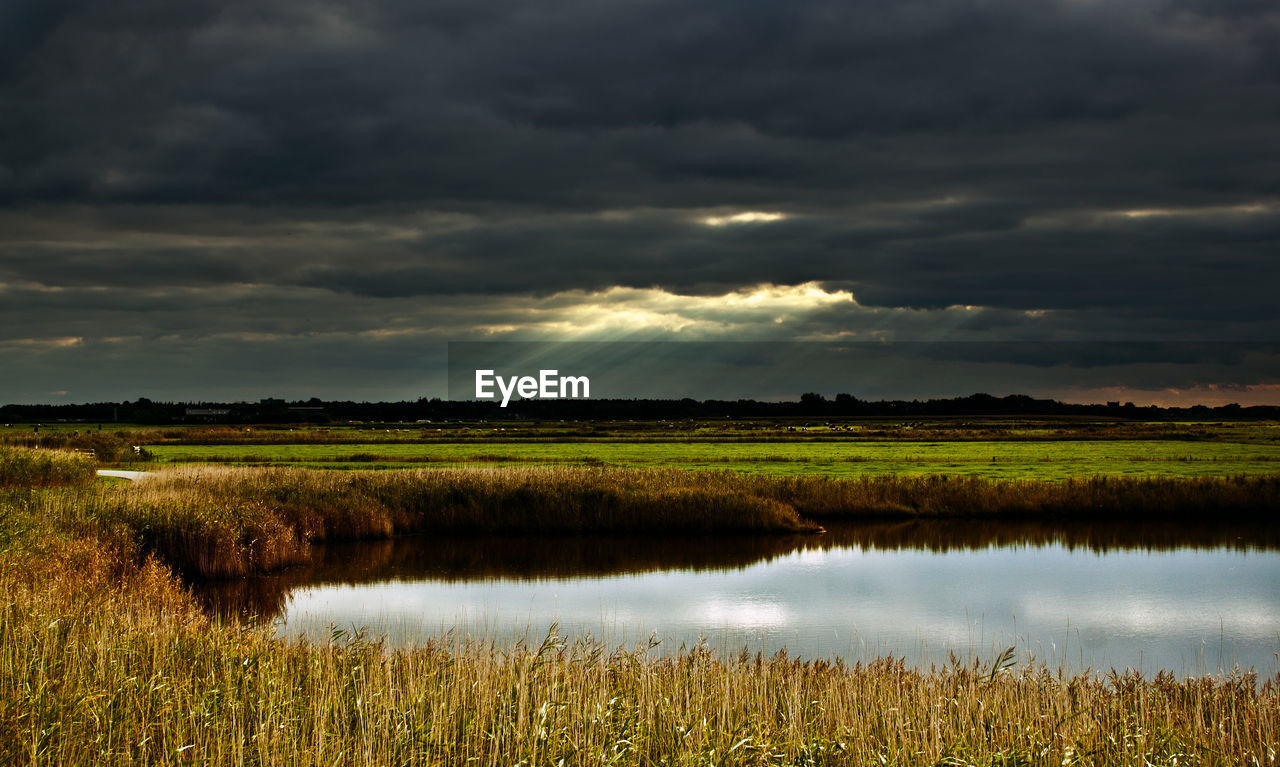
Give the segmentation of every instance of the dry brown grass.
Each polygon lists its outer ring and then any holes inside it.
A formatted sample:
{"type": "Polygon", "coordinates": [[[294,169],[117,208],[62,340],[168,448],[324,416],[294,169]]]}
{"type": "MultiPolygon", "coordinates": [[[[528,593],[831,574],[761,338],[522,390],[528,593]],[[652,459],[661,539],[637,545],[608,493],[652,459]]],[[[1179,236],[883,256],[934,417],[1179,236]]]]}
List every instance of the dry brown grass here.
{"type": "Polygon", "coordinates": [[[785,503],[724,486],[707,486],[699,476],[677,470],[651,471],[574,468],[395,472],[328,472],[298,469],[202,468],[167,471],[115,494],[105,506],[110,516],[136,530],[143,546],[186,573],[204,576],[234,576],[306,561],[310,541],[371,538],[432,531],[474,532],[523,531],[576,533],[614,531],[718,532],[743,531],[774,533],[818,530],[785,503]]]}
{"type": "Polygon", "coordinates": [[[1097,477],[1056,481],[1030,480],[996,480],[978,477],[941,475],[915,476],[885,475],[846,479],[805,476],[751,475],[740,480],[746,490],[763,496],[786,501],[804,516],[816,518],[852,518],[874,516],[980,516],[1144,519],[1209,518],[1272,522],[1280,508],[1280,474],[1226,477],[1097,477]]]}
{"type": "Polygon", "coordinates": [[[426,532],[540,532],[789,533],[818,531],[817,520],[934,516],[1023,518],[1271,520],[1280,505],[1280,476],[1185,479],[1134,479],[1100,478],[1060,482],[992,480],[962,477],[884,477],[837,479],[602,467],[529,467],[493,469],[446,469],[391,472],[335,472],[290,468],[187,467],[159,473],[129,488],[109,492],[100,504],[105,519],[131,528],[143,547],[189,575],[223,577],[270,570],[307,561],[313,541],[374,538],[426,532]]]}

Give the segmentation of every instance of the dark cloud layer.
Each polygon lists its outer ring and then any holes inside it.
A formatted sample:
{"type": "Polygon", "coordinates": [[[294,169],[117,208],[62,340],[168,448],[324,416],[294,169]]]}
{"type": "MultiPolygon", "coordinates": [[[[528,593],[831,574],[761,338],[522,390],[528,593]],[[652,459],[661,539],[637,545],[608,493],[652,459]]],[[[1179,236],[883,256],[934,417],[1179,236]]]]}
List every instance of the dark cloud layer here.
{"type": "MultiPolygon", "coordinates": [[[[716,1],[365,2],[13,0],[0,9],[0,336],[10,360],[100,342],[145,370],[163,364],[156,339],[174,339],[210,357],[268,337],[290,345],[297,359],[319,359],[333,340],[388,330],[435,341],[498,332],[556,333],[611,301],[639,305],[617,288],[646,289],[644,311],[714,322],[700,298],[810,282],[853,299],[771,317],[744,318],[730,300],[716,321],[725,333],[817,335],[879,333],[918,337],[1270,341],[1280,332],[1280,139],[1280,10],[1262,0],[1052,0],[716,1]],[[661,294],[687,297],[676,311],[661,294]],[[751,210],[781,216],[731,219],[751,210]]],[[[42,397],[42,384],[14,373],[0,397],[42,397]]]]}

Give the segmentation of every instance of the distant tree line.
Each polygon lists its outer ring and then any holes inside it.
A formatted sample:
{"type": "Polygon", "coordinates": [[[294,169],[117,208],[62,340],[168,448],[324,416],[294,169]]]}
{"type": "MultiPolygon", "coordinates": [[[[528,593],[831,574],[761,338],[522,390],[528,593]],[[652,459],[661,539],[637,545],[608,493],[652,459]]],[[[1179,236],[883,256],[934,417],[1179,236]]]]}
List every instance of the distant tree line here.
{"type": "Polygon", "coordinates": [[[493,402],[453,401],[423,398],[415,401],[381,402],[264,399],[256,403],[156,402],[143,397],[134,401],[73,404],[6,405],[0,408],[0,423],[111,422],[150,424],[203,423],[271,423],[416,422],[420,421],[537,419],[542,420],[643,420],[878,417],[901,418],[963,416],[1077,416],[1150,420],[1203,419],[1256,420],[1280,418],[1280,406],[1243,406],[1137,407],[1133,403],[1073,404],[1021,395],[998,397],[982,393],[948,399],[867,401],[843,392],[832,399],[810,391],[795,401],[646,399],[519,400],[503,409],[493,402]]]}

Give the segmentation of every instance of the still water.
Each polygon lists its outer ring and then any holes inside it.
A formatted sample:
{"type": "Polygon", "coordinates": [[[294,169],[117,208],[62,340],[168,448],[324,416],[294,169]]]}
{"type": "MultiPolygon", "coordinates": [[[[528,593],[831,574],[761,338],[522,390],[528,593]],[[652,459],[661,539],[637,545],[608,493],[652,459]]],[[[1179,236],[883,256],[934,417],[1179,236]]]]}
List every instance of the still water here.
{"type": "Polygon", "coordinates": [[[955,655],[988,659],[1006,647],[1065,671],[1135,668],[1189,674],[1218,673],[1238,664],[1268,677],[1280,670],[1280,554],[1272,533],[1243,529],[1112,526],[1056,529],[1039,525],[916,522],[838,528],[823,536],[681,539],[654,537],[432,537],[326,547],[314,566],[267,579],[229,584],[206,593],[221,609],[247,610],[275,621],[279,634],[326,640],[335,628],[368,630],[398,645],[440,638],[478,638],[504,645],[541,640],[554,622],[570,638],[589,635],[614,646],[660,641],[657,652],[703,643],[725,654],[786,651],[793,656],[856,661],[891,654],[923,667],[955,655]]]}

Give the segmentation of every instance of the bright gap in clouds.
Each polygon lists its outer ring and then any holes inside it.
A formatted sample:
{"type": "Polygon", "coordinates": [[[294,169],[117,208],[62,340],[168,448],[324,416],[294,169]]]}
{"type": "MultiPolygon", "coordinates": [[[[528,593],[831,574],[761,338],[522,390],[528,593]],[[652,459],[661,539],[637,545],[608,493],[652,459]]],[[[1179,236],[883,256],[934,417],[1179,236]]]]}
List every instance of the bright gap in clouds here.
{"type": "Polygon", "coordinates": [[[657,288],[634,288],[616,287],[596,292],[572,291],[557,294],[548,305],[532,304],[523,310],[520,322],[480,327],[480,331],[497,334],[519,330],[553,334],[563,338],[608,337],[626,333],[653,331],[678,333],[721,334],[783,322],[833,305],[857,303],[854,296],[847,290],[826,291],[816,281],[792,286],[762,285],[718,295],[705,296],[676,294],[657,288]]]}
{"type": "Polygon", "coordinates": [[[737,224],[758,223],[764,223],[778,221],[787,218],[786,214],[775,212],[748,211],[735,214],[722,216],[711,216],[705,217],[700,220],[704,225],[715,227],[737,224]]]}
{"type": "Polygon", "coordinates": [[[1277,205],[1269,202],[1254,203],[1228,206],[1208,206],[1198,207],[1130,209],[1113,211],[1109,215],[1132,219],[1149,218],[1181,218],[1235,216],[1271,213],[1277,210],[1277,205]]]}

